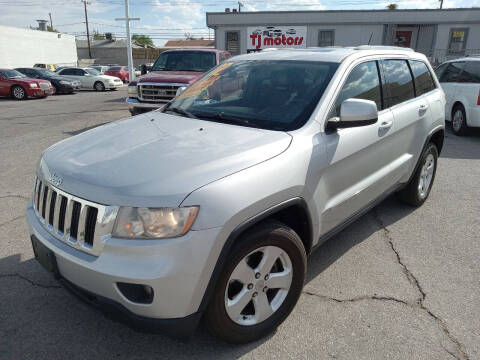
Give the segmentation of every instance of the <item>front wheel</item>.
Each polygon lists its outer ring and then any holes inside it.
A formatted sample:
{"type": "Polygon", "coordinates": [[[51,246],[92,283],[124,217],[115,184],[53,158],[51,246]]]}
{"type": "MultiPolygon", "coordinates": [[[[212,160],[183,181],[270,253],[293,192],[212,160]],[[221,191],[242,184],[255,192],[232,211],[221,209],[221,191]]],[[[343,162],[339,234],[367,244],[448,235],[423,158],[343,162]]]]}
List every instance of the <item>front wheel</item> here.
{"type": "Polygon", "coordinates": [[[11,91],[12,95],[13,98],[17,100],[22,100],[26,98],[26,93],[23,87],[19,86],[20,85],[17,85],[13,86],[11,91]]]}
{"type": "Polygon", "coordinates": [[[105,86],[101,81],[97,81],[94,85],[95,90],[98,91],[105,91],[105,86]]]}
{"type": "Polygon", "coordinates": [[[406,187],[397,193],[399,200],[414,206],[419,206],[423,204],[428,197],[434,181],[438,159],[438,152],[437,148],[433,143],[429,143],[427,147],[421,156],[420,163],[413,177],[406,187]]]}
{"type": "Polygon", "coordinates": [[[224,269],[218,281],[205,315],[206,324],[212,334],[226,341],[233,343],[245,343],[259,339],[275,330],[288,316],[297,302],[303,288],[306,270],[306,252],[299,236],[290,228],[278,222],[268,222],[253,229],[244,234],[231,252],[224,269]]]}

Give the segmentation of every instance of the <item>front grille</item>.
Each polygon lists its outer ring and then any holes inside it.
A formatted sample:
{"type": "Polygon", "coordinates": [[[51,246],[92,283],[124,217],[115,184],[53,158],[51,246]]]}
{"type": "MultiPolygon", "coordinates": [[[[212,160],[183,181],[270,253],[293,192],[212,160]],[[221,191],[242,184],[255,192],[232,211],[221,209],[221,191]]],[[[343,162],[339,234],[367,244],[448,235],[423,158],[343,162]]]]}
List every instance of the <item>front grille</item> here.
{"type": "Polygon", "coordinates": [[[40,83],[40,88],[44,90],[49,90],[50,88],[49,84],[45,83],[40,83]]]}
{"type": "Polygon", "coordinates": [[[73,196],[60,190],[43,180],[37,178],[35,182],[35,186],[33,194],[33,205],[37,216],[42,224],[52,235],[74,247],[86,252],[98,255],[103,245],[101,237],[110,234],[112,229],[118,207],[111,207],[93,203],[73,196]]]}
{"type": "Polygon", "coordinates": [[[175,97],[178,89],[181,85],[167,85],[169,84],[161,85],[152,85],[138,85],[138,95],[140,100],[147,101],[169,101],[175,97]]]}

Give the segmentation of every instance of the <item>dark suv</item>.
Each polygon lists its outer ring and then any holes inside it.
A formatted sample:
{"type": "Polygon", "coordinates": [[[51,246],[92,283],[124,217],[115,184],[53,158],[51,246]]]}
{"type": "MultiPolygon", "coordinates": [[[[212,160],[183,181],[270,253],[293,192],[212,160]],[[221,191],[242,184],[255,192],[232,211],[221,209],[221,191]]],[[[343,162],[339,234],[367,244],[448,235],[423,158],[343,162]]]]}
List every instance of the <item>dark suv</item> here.
{"type": "Polygon", "coordinates": [[[58,94],[62,93],[66,94],[70,94],[79,89],[81,84],[78,81],[74,81],[64,76],[58,74],[49,70],[41,68],[16,68],[16,70],[22,73],[30,78],[47,80],[50,81],[54,89],[54,93],[58,94]]]}

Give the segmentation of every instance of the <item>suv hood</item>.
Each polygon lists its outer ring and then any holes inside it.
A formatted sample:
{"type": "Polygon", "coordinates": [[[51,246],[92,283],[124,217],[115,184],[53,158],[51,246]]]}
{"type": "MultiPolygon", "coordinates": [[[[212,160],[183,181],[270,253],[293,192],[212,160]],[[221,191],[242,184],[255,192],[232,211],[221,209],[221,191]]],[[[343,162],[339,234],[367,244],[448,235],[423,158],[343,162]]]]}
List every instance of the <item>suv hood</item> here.
{"type": "Polygon", "coordinates": [[[187,71],[152,71],[140,77],[138,83],[149,82],[156,82],[177,83],[181,83],[190,84],[203,75],[203,72],[187,71]]]}
{"type": "Polygon", "coordinates": [[[165,206],[178,206],[189,193],[204,185],[274,157],[286,150],[291,142],[291,136],[284,132],[265,130],[193,119],[154,112],[101,126],[60,142],[46,150],[40,163],[39,172],[44,179],[49,179],[54,173],[56,179],[61,178],[61,184],[57,187],[66,192],[93,202],[109,205],[140,206],[160,207],[165,206]]]}

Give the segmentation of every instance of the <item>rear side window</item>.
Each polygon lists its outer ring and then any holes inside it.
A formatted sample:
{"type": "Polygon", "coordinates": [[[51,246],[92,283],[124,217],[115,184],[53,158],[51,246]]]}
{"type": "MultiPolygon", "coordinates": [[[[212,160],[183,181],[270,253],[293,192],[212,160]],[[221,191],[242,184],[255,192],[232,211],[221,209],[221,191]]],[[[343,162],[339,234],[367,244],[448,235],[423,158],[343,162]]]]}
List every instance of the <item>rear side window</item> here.
{"type": "Polygon", "coordinates": [[[343,101],[350,98],[354,98],[374,101],[377,105],[378,110],[382,109],[381,90],[378,70],[376,61],[371,61],[362,63],[356,66],[349,75],[335,103],[335,116],[340,116],[340,108],[343,101]]]}
{"type": "Polygon", "coordinates": [[[480,83],[480,61],[467,61],[463,70],[463,71],[460,76],[460,82],[473,83],[480,83]]]}
{"type": "Polygon", "coordinates": [[[415,97],[413,80],[406,60],[398,60],[384,60],[381,62],[385,76],[386,88],[385,100],[388,107],[391,107],[402,102],[406,101],[415,97]]]}
{"type": "Polygon", "coordinates": [[[461,72],[464,65],[464,62],[451,62],[453,63],[449,63],[447,67],[443,72],[440,79],[440,82],[458,82],[459,80],[459,76],[461,72]]]}
{"type": "Polygon", "coordinates": [[[415,85],[416,91],[416,95],[419,96],[428,92],[435,89],[436,87],[430,72],[426,64],[421,61],[415,61],[410,61],[410,65],[414,78],[415,85]]]}

